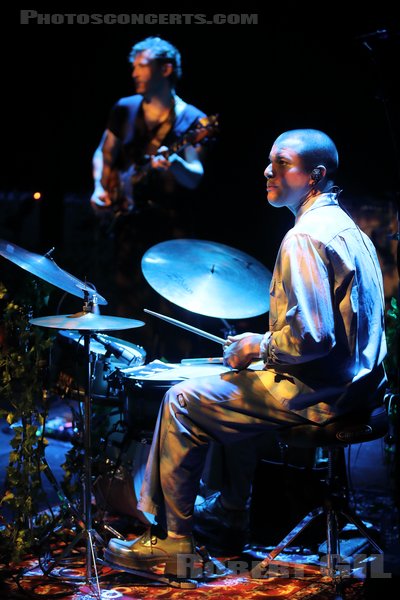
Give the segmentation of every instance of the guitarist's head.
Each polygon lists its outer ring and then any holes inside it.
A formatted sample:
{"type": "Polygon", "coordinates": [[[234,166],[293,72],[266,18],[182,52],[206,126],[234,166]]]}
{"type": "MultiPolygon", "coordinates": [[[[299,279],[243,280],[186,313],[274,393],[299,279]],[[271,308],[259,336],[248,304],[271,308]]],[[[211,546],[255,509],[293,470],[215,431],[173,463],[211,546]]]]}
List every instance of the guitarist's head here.
{"type": "Polygon", "coordinates": [[[147,37],[142,41],[137,43],[132,47],[129,58],[134,70],[133,75],[137,93],[145,93],[150,91],[146,89],[146,84],[157,83],[157,76],[161,77],[159,82],[169,85],[171,89],[175,88],[176,83],[181,76],[182,71],[181,66],[181,56],[177,48],[167,41],[159,37],[147,37]],[[152,72],[146,74],[146,68],[152,72]],[[147,81],[151,78],[156,81],[147,81]]]}

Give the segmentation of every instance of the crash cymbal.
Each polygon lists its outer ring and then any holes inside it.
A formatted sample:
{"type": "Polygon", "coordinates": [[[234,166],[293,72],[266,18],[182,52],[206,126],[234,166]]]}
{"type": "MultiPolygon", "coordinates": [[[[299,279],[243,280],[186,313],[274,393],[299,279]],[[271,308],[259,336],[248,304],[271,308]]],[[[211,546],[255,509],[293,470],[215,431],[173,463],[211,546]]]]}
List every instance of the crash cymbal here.
{"type": "Polygon", "coordinates": [[[0,240],[0,254],[17,265],[34,275],[39,277],[49,283],[73,295],[84,298],[84,291],[88,291],[89,301],[96,297],[98,305],[106,305],[107,301],[90,285],[81,281],[59,267],[52,258],[33,253],[5,240],[0,240]]]}
{"type": "Polygon", "coordinates": [[[143,321],[136,320],[105,315],[98,315],[90,312],[86,313],[83,312],[70,315],[61,315],[42,317],[30,319],[31,324],[50,328],[76,330],[81,331],[94,331],[121,330],[140,327],[144,325],[143,321]]]}
{"type": "Polygon", "coordinates": [[[268,269],[255,259],[241,251],[222,244],[208,241],[191,239],[178,239],[159,243],[148,250],[142,258],[142,272],[149,284],[165,298],[181,307],[202,315],[229,319],[253,317],[264,313],[269,310],[269,287],[272,275],[268,269]]]}

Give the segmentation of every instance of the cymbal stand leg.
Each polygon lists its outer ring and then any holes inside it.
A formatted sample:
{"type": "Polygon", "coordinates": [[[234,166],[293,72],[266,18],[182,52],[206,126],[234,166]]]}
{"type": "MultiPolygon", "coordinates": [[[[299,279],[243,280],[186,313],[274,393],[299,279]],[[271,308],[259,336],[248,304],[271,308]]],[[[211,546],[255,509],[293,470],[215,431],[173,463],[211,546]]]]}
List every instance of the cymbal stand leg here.
{"type": "MultiPolygon", "coordinates": [[[[92,490],[91,481],[92,477],[91,462],[92,458],[91,437],[91,402],[92,358],[90,350],[90,343],[91,333],[88,329],[82,332],[84,340],[84,351],[86,363],[86,379],[85,392],[83,404],[83,441],[84,455],[82,479],[82,486],[83,514],[81,518],[78,517],[78,524],[83,528],[62,553],[48,569],[45,569],[44,573],[48,574],[53,570],[55,565],[65,559],[79,541],[85,538],[86,542],[85,563],[85,581],[87,585],[95,588],[96,594],[100,599],[101,593],[96,561],[96,541],[103,546],[104,543],[99,534],[93,529],[92,516],[92,508],[91,504],[92,490]],[[95,581],[93,580],[92,571],[94,571],[95,581]]],[[[72,513],[76,516],[77,512],[73,509],[72,513]]]]}
{"type": "Polygon", "coordinates": [[[101,592],[98,574],[96,560],[96,556],[95,549],[92,538],[93,533],[96,537],[96,532],[89,530],[87,532],[87,548],[90,548],[90,554],[87,553],[86,561],[87,559],[86,568],[86,580],[93,586],[93,579],[91,575],[91,569],[88,574],[88,570],[91,566],[93,563],[93,567],[95,576],[95,589],[97,593],[99,600],[101,599],[101,592]],[[90,562],[89,559],[89,555],[90,555],[90,562]]]}
{"type": "Polygon", "coordinates": [[[84,455],[83,476],[82,480],[83,486],[83,508],[84,518],[87,536],[86,537],[86,568],[85,570],[87,583],[92,583],[92,568],[94,569],[97,583],[97,590],[100,598],[101,591],[99,587],[95,551],[92,537],[100,537],[93,531],[91,499],[92,494],[91,489],[91,480],[92,476],[91,467],[92,454],[91,441],[91,403],[92,357],[90,351],[90,339],[91,335],[90,331],[84,331],[84,347],[87,369],[86,393],[84,399],[84,428],[83,432],[84,440],[84,455]]]}

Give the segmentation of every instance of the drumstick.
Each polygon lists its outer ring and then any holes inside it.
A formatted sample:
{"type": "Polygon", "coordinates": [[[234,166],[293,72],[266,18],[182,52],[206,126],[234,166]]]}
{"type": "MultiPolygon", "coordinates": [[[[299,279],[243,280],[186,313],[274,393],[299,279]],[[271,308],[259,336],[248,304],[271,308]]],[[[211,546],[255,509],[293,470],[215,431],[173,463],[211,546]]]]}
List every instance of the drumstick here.
{"type": "Polygon", "coordinates": [[[226,343],[226,340],[217,336],[195,327],[184,323],[180,321],[175,319],[144,308],[144,312],[150,314],[166,321],[172,324],[199,335],[204,337],[212,341],[219,343],[223,345],[226,343]]]}

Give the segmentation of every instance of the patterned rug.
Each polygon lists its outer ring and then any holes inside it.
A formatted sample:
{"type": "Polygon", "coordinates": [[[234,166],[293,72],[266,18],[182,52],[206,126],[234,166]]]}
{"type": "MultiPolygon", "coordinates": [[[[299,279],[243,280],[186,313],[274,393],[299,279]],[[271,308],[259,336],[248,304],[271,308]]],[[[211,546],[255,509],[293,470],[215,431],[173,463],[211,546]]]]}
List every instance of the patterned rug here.
{"type": "MultiPolygon", "coordinates": [[[[262,572],[258,569],[252,578],[250,572],[273,548],[249,544],[240,556],[212,558],[204,548],[198,550],[203,556],[205,577],[184,587],[174,587],[176,582],[155,580],[146,574],[140,575],[117,570],[101,562],[101,558],[105,540],[95,532],[98,539],[96,543],[99,553],[95,563],[96,569],[91,569],[86,560],[86,538],[77,536],[75,530],[64,527],[51,533],[44,543],[38,545],[37,554],[28,557],[17,565],[0,565],[0,599],[55,598],[65,598],[71,600],[111,600],[159,598],[170,600],[212,598],[216,600],[238,600],[244,598],[254,599],[258,598],[308,600],[335,600],[336,596],[333,584],[329,578],[320,574],[317,567],[319,559],[326,554],[326,545],[322,544],[315,555],[304,547],[292,547],[279,555],[283,563],[276,561],[262,572]],[[86,578],[87,572],[92,576],[89,585],[86,578]]],[[[357,532],[347,526],[342,530],[340,545],[343,556],[351,557],[353,571],[349,574],[349,563],[343,565],[343,600],[384,600],[391,597],[393,585],[399,589],[399,570],[394,568],[399,558],[399,549],[397,545],[383,556],[364,553],[366,540],[357,536],[357,532]],[[347,538],[344,532],[350,528],[347,538]]],[[[119,532],[125,527],[131,530],[133,525],[115,517],[111,522],[119,532]]],[[[139,527],[135,534],[127,534],[127,540],[143,533],[139,527]]],[[[198,554],[190,564],[196,569],[198,554]]],[[[153,575],[160,576],[163,572],[156,569],[153,575]]],[[[188,575],[194,576],[193,568],[188,575]]]]}
{"type": "MultiPolygon", "coordinates": [[[[264,579],[252,579],[247,572],[242,572],[200,581],[195,589],[177,588],[128,573],[114,570],[104,565],[98,565],[98,583],[94,575],[92,584],[85,583],[85,563],[78,564],[78,558],[72,562],[65,562],[63,568],[55,567],[51,573],[44,575],[36,557],[31,557],[14,568],[0,566],[1,570],[0,597],[9,599],[32,598],[64,598],[72,600],[89,600],[93,598],[105,600],[161,598],[167,600],[191,599],[195,600],[208,597],[218,600],[228,599],[233,600],[265,598],[276,599],[288,598],[293,599],[333,600],[336,596],[329,578],[314,574],[312,569],[301,577],[288,576],[288,572],[283,576],[269,576],[264,579]]],[[[360,600],[365,598],[365,581],[348,578],[345,582],[345,600],[360,600]]],[[[238,572],[243,570],[242,564],[231,560],[224,563],[238,572]]]]}

